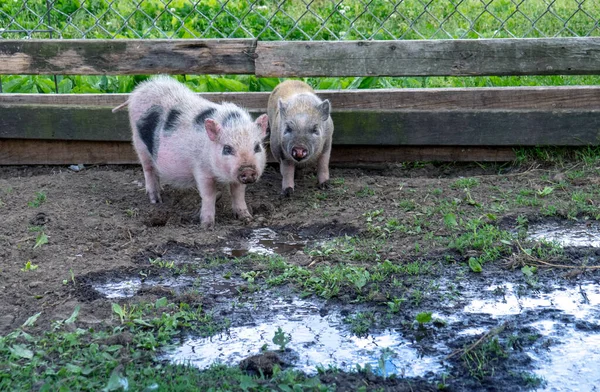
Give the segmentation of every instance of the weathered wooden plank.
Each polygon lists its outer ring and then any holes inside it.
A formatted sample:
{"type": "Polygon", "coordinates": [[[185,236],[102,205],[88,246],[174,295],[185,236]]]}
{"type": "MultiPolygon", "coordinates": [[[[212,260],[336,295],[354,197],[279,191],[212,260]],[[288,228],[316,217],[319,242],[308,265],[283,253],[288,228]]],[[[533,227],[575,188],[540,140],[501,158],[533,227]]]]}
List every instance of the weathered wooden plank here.
{"type": "Polygon", "coordinates": [[[600,111],[564,110],[547,111],[543,110],[464,110],[442,111],[382,111],[345,110],[332,113],[332,118],[336,128],[334,135],[334,143],[344,145],[414,145],[463,146],[545,146],[552,145],[569,146],[596,145],[600,143],[600,111]]]}
{"type": "Polygon", "coordinates": [[[301,42],[296,41],[258,42],[256,53],[256,75],[271,77],[344,76],[465,76],[488,75],[557,75],[600,74],[600,38],[596,37],[580,38],[516,39],[438,40],[370,41],[323,41],[301,42]]]}
{"type": "Polygon", "coordinates": [[[110,107],[90,106],[85,107],[72,105],[63,106],[49,105],[0,105],[0,139],[5,138],[73,140],[120,141],[130,141],[130,130],[127,111],[119,111],[112,114],[110,107]]]}
{"type": "Polygon", "coordinates": [[[131,74],[156,74],[160,73],[177,74],[254,74],[254,62],[253,55],[256,43],[255,39],[218,39],[152,40],[60,40],[44,39],[42,40],[0,40],[0,74],[62,74],[66,75],[131,74]]]}
{"type": "Polygon", "coordinates": [[[8,139],[0,139],[0,165],[36,165],[40,164],[57,165],[84,164],[135,164],[139,162],[131,144],[127,142],[101,141],[82,141],[38,140],[8,139]]]}
{"type": "MultiPolygon", "coordinates": [[[[335,129],[333,141],[335,145],[450,146],[536,146],[551,145],[572,146],[600,144],[600,110],[374,110],[343,109],[332,113],[335,129]]],[[[0,109],[0,138],[73,140],[130,141],[130,131],[126,110],[112,114],[109,107],[94,106],[90,107],[45,105],[13,105],[1,104],[0,109]]],[[[255,116],[263,111],[251,111],[255,116]]]]}
{"type": "MultiPolygon", "coordinates": [[[[138,164],[139,162],[131,144],[126,142],[88,141],[73,140],[69,141],[45,140],[0,139],[0,165],[59,165],[82,164],[138,164]]],[[[511,148],[459,147],[398,147],[382,146],[378,147],[366,146],[338,146],[332,151],[331,164],[347,163],[351,164],[362,163],[387,163],[413,161],[509,161],[515,158],[514,152],[511,148]]],[[[269,162],[275,162],[269,153],[269,162]]]]}
{"type": "MultiPolygon", "coordinates": [[[[559,86],[557,87],[524,87],[413,89],[341,90],[325,90],[317,91],[319,96],[332,102],[333,110],[346,109],[411,109],[424,110],[491,109],[536,109],[540,110],[571,109],[600,109],[600,86],[559,86]]],[[[0,94],[0,104],[78,105],[115,107],[127,100],[129,94],[0,94]]],[[[269,92],[246,93],[202,93],[198,95],[215,102],[232,102],[252,110],[266,111],[269,92]]]]}

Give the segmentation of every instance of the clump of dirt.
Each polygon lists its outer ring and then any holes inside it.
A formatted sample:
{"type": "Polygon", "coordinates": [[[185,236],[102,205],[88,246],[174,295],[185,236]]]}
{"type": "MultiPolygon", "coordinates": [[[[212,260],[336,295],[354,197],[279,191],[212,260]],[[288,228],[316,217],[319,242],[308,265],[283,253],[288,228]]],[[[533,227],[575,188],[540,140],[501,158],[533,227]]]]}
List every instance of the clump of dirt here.
{"type": "Polygon", "coordinates": [[[277,353],[271,351],[247,357],[239,363],[239,368],[251,374],[259,376],[263,375],[269,377],[273,375],[274,369],[277,365],[281,370],[286,364],[282,361],[277,353]]]}

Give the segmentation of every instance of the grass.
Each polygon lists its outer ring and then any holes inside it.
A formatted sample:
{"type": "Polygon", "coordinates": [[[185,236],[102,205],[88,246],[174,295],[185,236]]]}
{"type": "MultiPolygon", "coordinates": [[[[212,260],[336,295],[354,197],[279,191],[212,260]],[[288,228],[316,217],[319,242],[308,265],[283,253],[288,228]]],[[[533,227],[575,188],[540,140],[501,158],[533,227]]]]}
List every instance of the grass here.
{"type": "Polygon", "coordinates": [[[156,361],[156,352],[167,345],[183,329],[192,330],[203,336],[211,335],[225,326],[218,323],[200,308],[193,309],[185,304],[176,305],[168,302],[164,297],[155,302],[129,306],[113,304],[113,308],[121,321],[117,326],[95,329],[77,328],[78,307],[68,319],[53,322],[50,328],[42,332],[34,332],[33,326],[40,314],[31,317],[22,327],[0,339],[0,390],[102,390],[118,390],[124,384],[135,390],[163,388],[172,385],[192,385],[203,377],[198,370],[183,366],[166,365],[156,361]]]}
{"type": "MultiPolygon", "coordinates": [[[[50,16],[55,38],[100,38],[104,39],[161,38],[242,38],[257,37],[261,40],[314,40],[484,38],[591,36],[600,35],[596,20],[585,15],[600,15],[600,4],[585,1],[582,5],[568,0],[556,0],[549,6],[544,2],[520,2],[497,0],[489,3],[473,0],[464,1],[455,6],[452,2],[426,2],[409,0],[397,3],[379,0],[366,3],[358,0],[339,2],[320,0],[308,3],[265,0],[250,2],[239,0],[198,2],[194,11],[190,2],[181,0],[171,1],[166,5],[160,0],[105,2],[86,2],[79,0],[55,1],[50,16]]],[[[307,78],[303,79],[316,89],[340,89],[522,86],[595,85],[600,84],[600,76],[494,76],[490,77],[383,77],[307,78]]],[[[58,76],[55,83],[53,76],[34,76],[10,75],[1,78],[4,93],[127,93],[148,76],[58,76]]],[[[260,78],[244,75],[179,75],[179,79],[198,92],[241,91],[270,91],[281,81],[276,78],[260,78]]],[[[11,30],[43,29],[39,17],[47,15],[46,3],[29,1],[25,10],[19,2],[6,1],[0,5],[0,25],[11,30]]],[[[26,33],[0,33],[1,38],[23,38],[26,33]]],[[[33,33],[32,38],[49,38],[49,33],[33,33]]]]}
{"type": "Polygon", "coordinates": [[[35,193],[34,199],[28,202],[28,206],[32,208],[39,208],[42,204],[46,202],[47,198],[46,193],[42,191],[39,191],[35,193]]]}

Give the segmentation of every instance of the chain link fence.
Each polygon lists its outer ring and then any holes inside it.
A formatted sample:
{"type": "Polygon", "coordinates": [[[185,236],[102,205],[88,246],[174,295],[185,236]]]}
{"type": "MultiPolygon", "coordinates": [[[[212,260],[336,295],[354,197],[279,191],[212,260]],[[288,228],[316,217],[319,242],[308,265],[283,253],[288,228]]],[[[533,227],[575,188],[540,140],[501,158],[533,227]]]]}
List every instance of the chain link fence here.
{"type": "Polygon", "coordinates": [[[161,38],[257,38],[263,40],[322,40],[504,38],[567,37],[600,36],[600,0],[402,0],[398,1],[338,0],[135,0],[4,0],[0,6],[0,38],[62,38],[66,39],[161,38]]]}

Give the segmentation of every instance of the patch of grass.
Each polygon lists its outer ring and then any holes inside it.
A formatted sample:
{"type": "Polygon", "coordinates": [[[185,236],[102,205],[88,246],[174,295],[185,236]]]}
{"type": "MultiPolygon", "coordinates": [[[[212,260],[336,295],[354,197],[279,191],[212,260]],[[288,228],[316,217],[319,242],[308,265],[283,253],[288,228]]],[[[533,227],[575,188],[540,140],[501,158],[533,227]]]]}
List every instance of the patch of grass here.
{"type": "Polygon", "coordinates": [[[360,198],[363,198],[373,196],[376,194],[375,190],[370,187],[367,185],[366,184],[363,188],[356,192],[356,196],[360,198]]]}
{"type": "Polygon", "coordinates": [[[28,206],[33,208],[37,208],[41,206],[47,199],[46,193],[42,191],[37,191],[33,200],[28,202],[28,206]]]}
{"type": "Polygon", "coordinates": [[[538,162],[553,164],[560,166],[564,166],[565,162],[571,160],[582,161],[587,167],[595,165],[600,159],[600,147],[594,146],[587,146],[585,147],[528,147],[518,148],[514,150],[516,155],[515,164],[520,165],[538,162]]]}
{"type": "Polygon", "coordinates": [[[479,255],[475,260],[480,264],[500,258],[502,255],[510,253],[511,249],[512,234],[489,223],[484,223],[481,219],[470,220],[466,225],[467,231],[455,237],[449,244],[449,248],[455,249],[464,254],[470,251],[476,251],[479,255]]]}
{"type": "Polygon", "coordinates": [[[480,381],[484,379],[488,376],[494,374],[495,368],[498,364],[500,360],[506,359],[508,355],[500,343],[498,337],[496,336],[478,347],[465,353],[462,357],[463,363],[470,375],[480,381]]]}
{"type": "Polygon", "coordinates": [[[137,208],[129,208],[124,211],[127,217],[132,218],[137,217],[139,214],[139,212],[137,208]]]}
{"type": "Polygon", "coordinates": [[[458,189],[470,189],[475,187],[479,185],[479,180],[476,178],[462,178],[455,181],[455,182],[451,184],[451,188],[458,189]]]}
{"type": "Polygon", "coordinates": [[[395,264],[388,260],[377,263],[367,268],[345,264],[327,265],[308,268],[290,264],[279,258],[275,258],[268,268],[269,275],[265,281],[270,285],[282,285],[290,283],[295,285],[308,294],[313,294],[326,298],[336,297],[345,292],[354,294],[358,300],[367,300],[368,288],[381,282],[392,283],[398,276],[413,276],[431,273],[434,264],[427,262],[415,262],[404,264],[395,264]]]}
{"type": "Polygon", "coordinates": [[[384,243],[382,240],[369,238],[346,236],[342,237],[338,237],[320,244],[313,248],[307,250],[307,254],[312,257],[322,257],[333,258],[340,261],[354,261],[375,262],[381,259],[380,253],[383,249],[384,243]]]}
{"type": "Polygon", "coordinates": [[[350,324],[350,329],[352,333],[359,337],[364,337],[368,336],[370,328],[375,324],[375,315],[371,312],[359,312],[345,318],[343,322],[350,324]]]}

